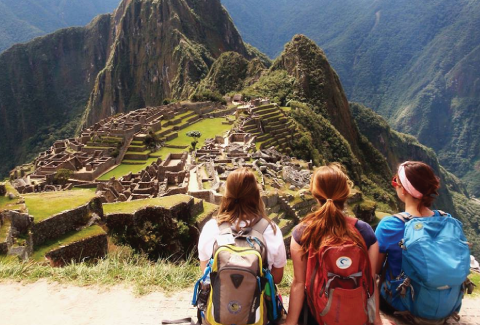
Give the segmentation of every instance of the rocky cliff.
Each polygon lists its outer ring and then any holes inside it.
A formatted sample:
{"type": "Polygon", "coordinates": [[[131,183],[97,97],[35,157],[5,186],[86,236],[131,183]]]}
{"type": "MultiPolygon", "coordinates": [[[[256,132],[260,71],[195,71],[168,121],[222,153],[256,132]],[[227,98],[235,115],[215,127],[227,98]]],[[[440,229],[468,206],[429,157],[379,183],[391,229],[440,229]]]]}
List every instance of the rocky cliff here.
{"type": "Polygon", "coordinates": [[[17,45],[0,55],[0,136],[2,140],[0,148],[0,175],[4,176],[16,164],[25,162],[58,139],[71,137],[83,125],[89,125],[109,115],[151,105],[157,105],[167,98],[185,99],[192,94],[200,81],[207,75],[212,64],[223,52],[233,51],[248,59],[265,56],[243,42],[227,13],[218,0],[124,0],[113,14],[98,17],[86,27],[61,30],[23,45],[17,45]]]}
{"type": "Polygon", "coordinates": [[[218,0],[203,1],[195,0],[173,0],[151,1],[130,0],[123,2],[115,14],[115,21],[112,32],[113,37],[112,48],[106,67],[98,74],[85,114],[85,123],[90,124],[109,115],[160,103],[166,98],[187,98],[193,92],[200,81],[205,78],[213,61],[226,51],[234,51],[248,59],[254,56],[246,47],[227,13],[218,0]]]}
{"type": "Polygon", "coordinates": [[[55,140],[72,136],[83,112],[97,74],[104,68],[108,57],[108,44],[111,22],[111,15],[105,15],[96,18],[92,23],[83,28],[68,28],[44,37],[38,38],[28,43],[14,46],[0,55],[0,116],[0,175],[4,176],[17,163],[21,163],[33,158],[35,154],[51,145],[55,140]]]}

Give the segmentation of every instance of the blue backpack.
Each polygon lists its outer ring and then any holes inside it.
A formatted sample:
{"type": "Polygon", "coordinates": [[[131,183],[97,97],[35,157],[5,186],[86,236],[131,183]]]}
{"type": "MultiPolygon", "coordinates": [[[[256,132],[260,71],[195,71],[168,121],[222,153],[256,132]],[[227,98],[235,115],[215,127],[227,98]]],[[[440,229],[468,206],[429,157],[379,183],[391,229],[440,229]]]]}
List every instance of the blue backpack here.
{"type": "Polygon", "coordinates": [[[444,320],[450,317],[458,318],[458,313],[460,309],[465,290],[464,284],[470,272],[470,250],[462,228],[462,223],[443,211],[435,211],[435,215],[427,218],[416,218],[406,213],[397,214],[396,217],[405,223],[404,239],[399,243],[402,249],[402,272],[398,278],[388,284],[388,290],[400,299],[406,311],[398,312],[411,320],[421,319],[434,320],[444,320]]]}

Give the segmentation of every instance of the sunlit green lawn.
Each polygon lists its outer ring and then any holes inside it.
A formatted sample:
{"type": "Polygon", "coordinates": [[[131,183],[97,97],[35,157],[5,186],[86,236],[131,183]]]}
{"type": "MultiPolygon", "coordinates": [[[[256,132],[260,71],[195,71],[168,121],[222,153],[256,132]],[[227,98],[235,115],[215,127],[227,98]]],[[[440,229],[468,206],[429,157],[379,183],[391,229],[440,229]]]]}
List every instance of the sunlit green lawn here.
{"type": "Polygon", "coordinates": [[[153,157],[146,160],[145,163],[141,164],[121,164],[115,168],[98,178],[100,180],[108,180],[113,176],[117,179],[131,172],[133,173],[137,173],[153,163],[153,162],[157,161],[157,158],[153,157]]]}
{"type": "Polygon", "coordinates": [[[183,146],[188,145],[192,142],[193,138],[187,136],[186,134],[191,131],[200,131],[202,135],[199,139],[198,147],[202,146],[207,138],[213,138],[217,135],[222,135],[232,128],[232,125],[225,125],[221,123],[225,121],[225,118],[212,118],[214,119],[207,118],[184,129],[178,131],[178,137],[166,143],[172,145],[178,145],[183,146]]]}
{"type": "Polygon", "coordinates": [[[120,202],[107,204],[103,204],[104,214],[120,213],[132,213],[142,208],[149,206],[159,206],[169,208],[179,203],[183,202],[187,202],[192,198],[189,196],[181,194],[176,195],[158,198],[135,200],[128,202],[120,202]]]}
{"type": "Polygon", "coordinates": [[[95,193],[90,190],[78,190],[74,191],[69,191],[47,192],[31,194],[26,194],[22,195],[25,199],[25,203],[28,209],[30,215],[34,216],[34,221],[38,222],[66,210],[72,209],[87,203],[93,198],[95,197],[95,193]]]}
{"type": "MultiPolygon", "coordinates": [[[[223,118],[215,118],[204,119],[184,129],[178,131],[178,137],[166,143],[167,145],[184,146],[190,146],[193,138],[187,136],[186,134],[190,131],[200,131],[202,135],[199,139],[198,147],[202,146],[207,138],[213,138],[217,135],[223,135],[232,128],[232,125],[222,124],[222,122],[226,120],[223,118]]],[[[115,168],[98,178],[100,180],[107,180],[112,177],[119,178],[122,176],[127,175],[129,172],[136,173],[144,169],[160,158],[165,159],[169,153],[180,153],[188,150],[189,149],[173,148],[164,147],[159,150],[150,154],[150,158],[143,164],[121,164],[115,168]]]]}

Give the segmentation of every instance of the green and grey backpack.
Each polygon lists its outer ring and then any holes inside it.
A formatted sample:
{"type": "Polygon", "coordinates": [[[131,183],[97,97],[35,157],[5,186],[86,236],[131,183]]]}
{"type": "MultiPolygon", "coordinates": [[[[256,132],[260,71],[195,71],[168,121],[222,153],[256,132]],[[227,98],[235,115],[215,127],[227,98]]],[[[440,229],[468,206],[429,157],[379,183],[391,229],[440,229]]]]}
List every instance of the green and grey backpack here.
{"type": "Polygon", "coordinates": [[[262,218],[252,226],[242,228],[238,231],[228,223],[220,224],[220,233],[215,242],[210,277],[210,291],[205,310],[201,312],[202,321],[211,325],[224,325],[228,324],[243,325],[260,325],[267,324],[267,315],[265,297],[265,287],[268,281],[266,276],[268,272],[267,248],[263,235],[269,224],[268,219],[262,218]]]}

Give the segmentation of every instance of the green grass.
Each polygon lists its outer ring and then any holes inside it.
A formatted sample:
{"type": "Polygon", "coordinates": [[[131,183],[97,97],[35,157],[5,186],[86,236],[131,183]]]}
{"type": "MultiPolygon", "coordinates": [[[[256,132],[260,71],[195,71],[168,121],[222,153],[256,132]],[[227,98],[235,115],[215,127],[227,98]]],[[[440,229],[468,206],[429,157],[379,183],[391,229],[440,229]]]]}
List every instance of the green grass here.
{"type": "Polygon", "coordinates": [[[39,222],[63,211],[75,208],[89,202],[96,194],[90,190],[77,190],[75,191],[70,191],[48,192],[33,194],[25,194],[24,196],[26,205],[29,211],[29,214],[33,216],[35,222],[39,222]]]}
{"type": "Polygon", "coordinates": [[[169,153],[182,153],[188,151],[188,149],[172,148],[162,147],[161,149],[155,152],[150,154],[150,157],[161,158],[164,160],[166,158],[169,153]]]}
{"type": "Polygon", "coordinates": [[[145,150],[141,152],[132,151],[128,151],[127,150],[126,155],[148,155],[150,152],[150,150],[145,150]]]}
{"type": "Polygon", "coordinates": [[[70,190],[75,191],[81,191],[85,190],[86,191],[90,191],[94,193],[96,193],[96,187],[94,188],[84,188],[74,187],[70,190]]]}
{"type": "Polygon", "coordinates": [[[86,146],[83,148],[88,149],[92,149],[103,150],[107,150],[113,147],[94,146],[86,146]]]}
{"type": "Polygon", "coordinates": [[[136,200],[128,202],[122,202],[106,204],[103,205],[104,212],[105,214],[122,213],[133,213],[138,210],[145,207],[150,206],[159,206],[167,208],[174,206],[179,203],[184,202],[188,202],[190,196],[179,194],[180,195],[167,196],[167,197],[136,200]]]}
{"type": "Polygon", "coordinates": [[[199,222],[206,218],[206,217],[214,211],[218,209],[218,205],[217,205],[204,201],[203,203],[204,211],[198,214],[195,218],[196,221],[199,222]]]}
{"type": "Polygon", "coordinates": [[[211,186],[210,181],[204,181],[202,182],[203,188],[203,189],[207,190],[211,188],[211,186]]]}
{"type": "Polygon", "coordinates": [[[147,160],[128,160],[124,159],[122,162],[122,164],[129,165],[143,165],[147,163],[147,160]]]}
{"type": "Polygon", "coordinates": [[[0,212],[4,210],[23,210],[24,208],[23,204],[19,203],[18,204],[19,198],[19,194],[17,190],[12,186],[10,182],[6,181],[5,184],[7,192],[7,193],[11,193],[15,195],[15,198],[11,200],[7,197],[9,196],[4,196],[0,197],[0,212]]]}
{"type": "Polygon", "coordinates": [[[5,242],[8,232],[8,231],[10,228],[10,221],[6,220],[2,226],[0,226],[0,243],[1,243],[5,242]]]}
{"type": "MultiPolygon", "coordinates": [[[[476,287],[472,295],[473,296],[480,296],[480,274],[478,273],[473,273],[473,271],[469,277],[469,278],[476,286],[476,287]]],[[[470,295],[466,295],[467,298],[470,295]]]]}
{"type": "MultiPolygon", "coordinates": [[[[132,288],[135,294],[142,295],[157,291],[174,292],[185,289],[191,289],[201,275],[198,261],[191,256],[184,261],[159,260],[155,262],[150,261],[146,256],[134,253],[130,247],[114,247],[106,258],[100,260],[96,263],[73,263],[60,268],[32,261],[22,262],[15,258],[9,257],[0,257],[0,281],[11,281],[34,282],[41,279],[45,279],[64,284],[71,284],[81,286],[97,286],[112,287],[121,284],[132,288]]],[[[288,295],[293,278],[293,263],[289,260],[285,268],[283,281],[279,286],[282,295],[288,295]]]]}
{"type": "Polygon", "coordinates": [[[135,254],[131,248],[125,247],[115,247],[105,259],[99,260],[97,264],[89,263],[73,263],[60,268],[32,261],[22,263],[15,258],[7,257],[0,257],[0,281],[12,281],[33,282],[42,279],[81,286],[89,286],[93,285],[107,287],[121,284],[133,288],[134,294],[141,295],[156,291],[173,292],[187,288],[191,289],[201,275],[197,262],[190,258],[186,261],[178,262],[163,260],[152,262],[144,255],[135,254]]]}
{"type": "Polygon", "coordinates": [[[196,130],[200,131],[202,135],[199,140],[197,147],[201,147],[204,143],[206,138],[213,138],[217,135],[223,135],[224,133],[232,128],[232,125],[225,125],[221,123],[226,120],[223,118],[215,118],[211,119],[205,119],[193,124],[186,128],[178,131],[179,135],[178,137],[166,143],[172,145],[189,146],[193,139],[193,138],[185,136],[187,132],[196,130]]]}
{"type": "Polygon", "coordinates": [[[12,201],[6,196],[1,196],[0,199],[0,211],[4,209],[2,208],[12,201]]]}
{"type": "Polygon", "coordinates": [[[125,164],[123,163],[119,165],[115,168],[109,171],[98,178],[98,180],[108,180],[112,177],[114,177],[118,179],[123,176],[129,174],[129,172],[136,173],[137,173],[146,168],[146,167],[151,165],[152,163],[157,161],[157,158],[149,158],[142,164],[128,164],[130,163],[125,164]]]}
{"type": "Polygon", "coordinates": [[[65,235],[54,241],[47,242],[47,243],[37,248],[31,258],[36,261],[44,261],[45,254],[62,246],[77,242],[82,240],[88,238],[100,235],[105,234],[105,232],[101,227],[97,225],[93,225],[80,231],[71,232],[65,235]]]}

